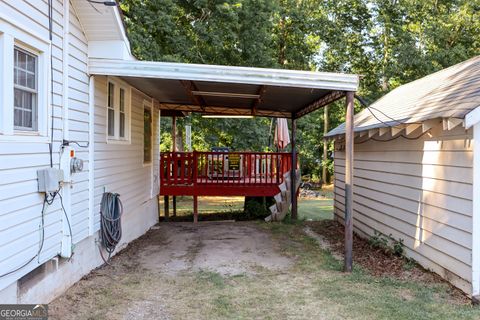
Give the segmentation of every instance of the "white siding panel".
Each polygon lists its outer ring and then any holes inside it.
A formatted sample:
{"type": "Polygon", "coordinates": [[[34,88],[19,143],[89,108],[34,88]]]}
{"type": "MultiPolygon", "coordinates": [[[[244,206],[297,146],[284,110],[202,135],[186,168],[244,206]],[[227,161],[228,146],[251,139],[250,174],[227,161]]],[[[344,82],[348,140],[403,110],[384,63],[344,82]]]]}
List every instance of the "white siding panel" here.
{"type": "MultiPolygon", "coordinates": [[[[0,265],[0,274],[10,271],[28,261],[38,251],[40,239],[40,221],[43,198],[37,191],[37,169],[49,167],[49,149],[47,143],[29,142],[19,143],[0,141],[0,187],[6,191],[0,201],[0,265]]],[[[62,2],[54,0],[54,14],[52,51],[53,59],[53,104],[55,117],[54,126],[54,136],[53,157],[54,165],[58,165],[60,142],[62,138],[62,79],[63,75],[62,66],[63,18],[62,2]]],[[[15,25],[27,28],[26,32],[36,34],[48,42],[48,12],[47,1],[37,1],[12,0],[8,1],[0,1],[0,15],[9,20],[15,25]]],[[[57,199],[53,205],[48,207],[45,217],[45,240],[40,259],[35,259],[25,267],[8,276],[0,278],[0,290],[4,288],[39,265],[52,258],[60,252],[61,225],[62,213],[57,199]]],[[[40,108],[50,108],[42,104],[40,108]]]]}
{"type": "MultiPolygon", "coordinates": [[[[99,229],[100,221],[99,215],[101,198],[104,191],[119,193],[124,206],[124,214],[137,211],[144,204],[152,199],[151,193],[152,179],[152,165],[143,165],[143,100],[151,101],[151,98],[132,88],[131,93],[131,143],[107,143],[106,132],[106,103],[107,77],[95,76],[95,182],[95,225],[95,229],[99,229]]],[[[157,131],[158,111],[153,108],[152,131],[154,135],[157,131]]],[[[157,154],[159,146],[158,140],[153,139],[153,155],[157,154]]],[[[158,177],[158,166],[153,166],[153,175],[158,177]]],[[[153,156],[154,162],[157,157],[153,156]]]]}
{"type": "MultiPolygon", "coordinates": [[[[388,142],[371,141],[355,145],[354,164],[354,226],[357,233],[366,237],[373,235],[375,230],[387,235],[391,234],[397,239],[403,239],[407,249],[407,253],[425,267],[435,271],[460,288],[468,293],[471,276],[472,220],[472,134],[459,127],[451,131],[443,131],[439,128],[433,128],[431,137],[426,136],[417,140],[398,139],[388,142]]],[[[340,150],[335,152],[335,218],[342,222],[344,215],[344,152],[340,150]]]]}
{"type": "MultiPolygon", "coordinates": [[[[72,6],[70,6],[69,42],[68,71],[68,87],[69,109],[68,116],[69,140],[77,141],[85,146],[89,139],[88,106],[89,96],[87,65],[87,50],[88,52],[87,40],[79,20],[72,6]]],[[[73,176],[73,182],[71,192],[71,217],[72,231],[74,235],[73,242],[76,244],[88,236],[89,214],[88,187],[88,148],[81,148],[76,145],[72,145],[76,150],[76,156],[84,161],[84,171],[73,176]]]]}

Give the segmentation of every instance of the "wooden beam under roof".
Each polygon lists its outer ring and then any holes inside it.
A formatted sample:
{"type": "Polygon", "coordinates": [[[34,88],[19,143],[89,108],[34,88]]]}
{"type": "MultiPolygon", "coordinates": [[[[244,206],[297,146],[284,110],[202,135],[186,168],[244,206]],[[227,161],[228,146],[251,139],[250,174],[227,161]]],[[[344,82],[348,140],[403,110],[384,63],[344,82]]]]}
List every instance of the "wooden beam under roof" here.
{"type": "Polygon", "coordinates": [[[257,113],[257,109],[258,105],[261,101],[264,94],[266,90],[266,86],[262,85],[261,85],[257,91],[258,98],[253,101],[251,105],[251,112],[254,117],[257,113]]]}
{"type": "MultiPolygon", "coordinates": [[[[160,110],[173,110],[185,112],[197,112],[207,114],[230,115],[246,115],[251,116],[252,112],[250,108],[245,108],[225,106],[204,106],[184,104],[160,103],[159,106],[160,110]]],[[[257,116],[272,117],[276,117],[291,118],[291,112],[272,110],[257,110],[256,114],[257,116]]]]}
{"type": "Polygon", "coordinates": [[[201,95],[195,95],[194,92],[199,90],[193,81],[184,80],[180,80],[180,82],[185,89],[190,99],[193,103],[203,107],[207,106],[205,101],[201,95]]]}
{"type": "Polygon", "coordinates": [[[343,91],[331,91],[331,92],[322,97],[316,101],[306,106],[295,113],[294,117],[297,118],[301,117],[318,109],[322,107],[340,99],[345,96],[345,92],[343,91]]]}

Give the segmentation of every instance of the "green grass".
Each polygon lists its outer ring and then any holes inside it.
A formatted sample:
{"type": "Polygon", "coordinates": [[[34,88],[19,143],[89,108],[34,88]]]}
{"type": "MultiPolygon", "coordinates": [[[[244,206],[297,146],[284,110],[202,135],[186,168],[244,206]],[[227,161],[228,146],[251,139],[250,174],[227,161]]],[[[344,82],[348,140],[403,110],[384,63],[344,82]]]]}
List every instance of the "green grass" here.
{"type": "MultiPolygon", "coordinates": [[[[257,228],[273,237],[276,248],[281,254],[291,259],[293,265],[281,270],[269,270],[258,266],[253,273],[230,276],[207,270],[184,272],[175,276],[134,270],[130,280],[122,274],[121,280],[98,286],[94,283],[93,290],[82,295],[86,306],[91,305],[83,315],[89,315],[93,318],[103,317],[107,315],[113,302],[123,306],[132,300],[147,300],[158,296],[166,312],[173,319],[326,319],[389,320],[432,319],[439,320],[464,319],[480,319],[480,309],[469,304],[456,293],[452,295],[450,286],[444,282],[428,283],[417,280],[402,280],[391,277],[374,277],[357,265],[351,274],[342,273],[342,262],[335,259],[330,252],[319,247],[318,243],[303,232],[304,220],[332,219],[332,199],[314,199],[302,199],[299,203],[299,221],[288,223],[264,223],[259,221],[254,224],[257,228]]],[[[203,204],[203,210],[225,210],[224,200],[211,201],[207,198],[203,204]]],[[[188,213],[189,207],[188,199],[179,199],[180,209],[188,213]]],[[[243,199],[232,200],[238,206],[243,205],[243,199]]],[[[75,313],[80,312],[74,307],[75,313]]]]}
{"type": "Polygon", "coordinates": [[[127,306],[134,301],[155,301],[169,318],[176,319],[325,319],[390,320],[433,319],[437,320],[466,319],[480,319],[480,310],[451,295],[449,286],[444,282],[428,283],[419,281],[401,280],[389,277],[375,277],[368,274],[366,270],[356,266],[351,274],[342,273],[342,262],[335,259],[330,252],[320,248],[315,240],[305,235],[302,222],[294,224],[256,222],[255,227],[272,236],[279,252],[291,259],[291,266],[278,270],[271,270],[259,267],[252,273],[230,276],[207,270],[193,270],[174,275],[153,272],[131,267],[127,273],[120,272],[111,280],[104,276],[99,278],[92,277],[81,286],[83,290],[75,294],[76,289],[70,290],[62,304],[69,303],[69,315],[73,318],[99,318],[120,319],[127,306]]]}
{"type": "MultiPolygon", "coordinates": [[[[226,219],[234,219],[243,212],[244,201],[244,197],[199,197],[199,214],[204,215],[205,220],[212,220],[205,216],[211,216],[211,218],[226,219]]],[[[299,219],[315,221],[326,219],[333,219],[333,199],[317,198],[319,199],[299,199],[298,205],[299,219]]],[[[183,216],[189,219],[192,214],[193,201],[192,197],[177,197],[177,216],[183,216]]],[[[172,204],[170,204],[170,216],[172,213],[172,204]]],[[[163,210],[163,199],[160,204],[160,205],[163,210]]]]}
{"type": "Polygon", "coordinates": [[[326,199],[320,198],[318,199],[299,199],[298,206],[298,211],[299,219],[304,220],[310,220],[315,221],[329,219],[333,219],[333,199],[326,199]]]}

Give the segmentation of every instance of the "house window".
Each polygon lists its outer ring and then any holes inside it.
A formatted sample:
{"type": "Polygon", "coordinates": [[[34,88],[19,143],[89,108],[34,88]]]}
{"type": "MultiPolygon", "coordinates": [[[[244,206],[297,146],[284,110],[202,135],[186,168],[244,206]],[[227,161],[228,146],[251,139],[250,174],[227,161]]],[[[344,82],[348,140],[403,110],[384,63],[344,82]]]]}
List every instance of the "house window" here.
{"type": "Polygon", "coordinates": [[[108,129],[108,136],[113,137],[115,136],[115,116],[114,99],[115,85],[109,81],[108,86],[108,112],[107,116],[108,120],[107,119],[108,125],[107,123],[108,129]]]}
{"type": "Polygon", "coordinates": [[[127,90],[127,85],[118,79],[109,79],[107,89],[107,141],[114,143],[116,142],[121,143],[129,142],[130,134],[130,97],[129,90],[127,90]]]}
{"type": "Polygon", "coordinates": [[[37,87],[37,56],[14,46],[14,103],[14,128],[17,130],[23,130],[36,131],[38,122],[37,111],[38,102],[37,99],[38,94],[37,87]]]}
{"type": "Polygon", "coordinates": [[[144,110],[144,163],[149,163],[151,162],[152,140],[152,115],[151,108],[145,105],[144,110]]]}
{"type": "Polygon", "coordinates": [[[0,141],[44,143],[49,141],[49,115],[52,109],[49,102],[51,77],[49,66],[50,54],[50,42],[43,37],[37,35],[34,29],[24,26],[20,28],[20,24],[15,22],[15,18],[8,16],[9,23],[0,17],[0,141]]]}
{"type": "Polygon", "coordinates": [[[125,138],[125,128],[126,122],[125,124],[126,119],[125,110],[125,90],[122,88],[120,88],[120,97],[119,101],[120,105],[119,110],[120,114],[119,125],[119,134],[120,138],[125,138]]]}

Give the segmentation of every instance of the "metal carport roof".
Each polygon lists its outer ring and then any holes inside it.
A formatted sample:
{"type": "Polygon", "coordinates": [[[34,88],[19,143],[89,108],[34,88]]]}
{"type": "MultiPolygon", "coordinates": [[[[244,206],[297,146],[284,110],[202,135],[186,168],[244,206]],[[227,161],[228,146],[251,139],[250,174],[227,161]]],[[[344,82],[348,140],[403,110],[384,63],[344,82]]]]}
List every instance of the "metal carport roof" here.
{"type": "Polygon", "coordinates": [[[358,76],[346,74],[286,70],[259,68],[206,65],[126,60],[89,59],[89,73],[95,75],[117,76],[160,102],[160,108],[164,110],[172,110],[188,112],[199,112],[208,114],[249,115],[294,118],[300,117],[343,97],[345,92],[357,90],[359,81],[358,76]]]}

